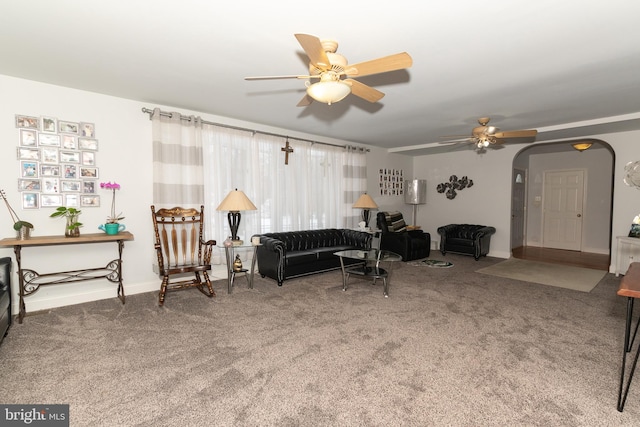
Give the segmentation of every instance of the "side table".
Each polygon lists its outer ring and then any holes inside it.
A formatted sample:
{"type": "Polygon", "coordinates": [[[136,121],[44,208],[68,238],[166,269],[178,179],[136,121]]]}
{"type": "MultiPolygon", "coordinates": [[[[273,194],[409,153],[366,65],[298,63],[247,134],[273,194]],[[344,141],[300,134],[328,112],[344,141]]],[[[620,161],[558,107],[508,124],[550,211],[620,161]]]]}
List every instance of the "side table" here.
{"type": "Polygon", "coordinates": [[[640,261],[640,238],[623,236],[617,236],[617,247],[616,266],[615,275],[617,278],[620,274],[624,274],[627,270],[630,264],[634,262],[634,255],[640,261]]]}
{"type": "Polygon", "coordinates": [[[257,253],[257,248],[262,244],[249,244],[247,245],[236,245],[224,246],[226,259],[228,286],[228,293],[231,294],[236,274],[240,273],[244,273],[247,278],[249,289],[253,289],[253,283],[257,253]],[[253,248],[252,253],[253,251],[250,269],[243,269],[239,271],[234,271],[233,264],[235,257],[235,253],[236,249],[249,249],[253,248]]]}

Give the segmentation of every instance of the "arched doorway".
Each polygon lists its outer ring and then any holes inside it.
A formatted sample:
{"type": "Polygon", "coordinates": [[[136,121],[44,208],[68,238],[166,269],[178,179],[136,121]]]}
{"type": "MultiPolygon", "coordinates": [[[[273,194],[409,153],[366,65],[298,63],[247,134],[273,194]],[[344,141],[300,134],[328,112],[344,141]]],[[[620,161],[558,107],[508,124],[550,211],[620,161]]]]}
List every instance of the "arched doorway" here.
{"type": "MultiPolygon", "coordinates": [[[[511,250],[513,257],[608,270],[610,262],[613,189],[613,172],[615,164],[615,154],[609,143],[594,139],[579,140],[533,144],[523,149],[513,159],[512,197],[511,250]],[[575,176],[584,176],[582,198],[563,200],[562,178],[575,176]],[[563,233],[578,241],[568,246],[555,242],[553,236],[564,239],[563,233]],[[573,145],[579,143],[592,144],[580,152],[573,145]],[[557,206],[561,210],[566,208],[566,212],[558,212],[557,206]],[[552,187],[550,175],[555,181],[552,187]],[[567,220],[563,222],[563,214],[567,220]],[[564,249],[571,246],[572,250],[564,249]]],[[[564,193],[575,196],[575,183],[568,178],[570,190],[564,193]]]]}

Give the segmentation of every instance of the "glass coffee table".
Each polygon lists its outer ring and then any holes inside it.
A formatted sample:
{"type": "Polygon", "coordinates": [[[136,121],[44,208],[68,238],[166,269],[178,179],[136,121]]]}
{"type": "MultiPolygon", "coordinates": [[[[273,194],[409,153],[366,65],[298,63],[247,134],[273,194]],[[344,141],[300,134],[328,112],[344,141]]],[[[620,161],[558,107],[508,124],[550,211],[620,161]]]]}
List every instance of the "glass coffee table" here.
{"type": "Polygon", "coordinates": [[[354,275],[373,279],[373,285],[379,279],[383,279],[383,291],[384,297],[388,297],[388,291],[391,269],[384,269],[380,267],[380,262],[395,262],[402,261],[402,257],[394,252],[375,249],[368,250],[346,250],[333,253],[340,258],[341,267],[343,276],[343,291],[346,291],[349,276],[354,275]],[[352,266],[345,266],[344,258],[364,261],[352,266]]]}

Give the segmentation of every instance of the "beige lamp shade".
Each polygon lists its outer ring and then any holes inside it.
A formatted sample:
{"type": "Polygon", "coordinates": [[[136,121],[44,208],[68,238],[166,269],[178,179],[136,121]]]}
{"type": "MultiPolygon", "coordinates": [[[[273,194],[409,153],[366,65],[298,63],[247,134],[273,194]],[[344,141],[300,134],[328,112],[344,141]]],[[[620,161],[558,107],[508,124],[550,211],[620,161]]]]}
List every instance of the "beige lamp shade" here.
{"type": "Polygon", "coordinates": [[[253,204],[243,191],[235,189],[228,194],[223,200],[217,208],[218,211],[229,211],[233,212],[251,210],[257,210],[256,206],[253,204]]]}
{"type": "Polygon", "coordinates": [[[364,193],[358,199],[353,206],[353,208],[359,208],[364,209],[362,213],[364,222],[367,228],[369,224],[370,214],[370,209],[376,209],[379,207],[372,198],[368,194],[364,193]]]}
{"type": "Polygon", "coordinates": [[[357,200],[353,206],[353,208],[372,209],[376,209],[379,207],[378,206],[372,198],[371,196],[365,193],[366,194],[361,195],[358,200],[357,200]]]}
{"type": "Polygon", "coordinates": [[[235,189],[226,196],[217,208],[218,211],[229,211],[228,216],[228,220],[231,232],[231,240],[237,243],[233,244],[242,244],[242,240],[240,240],[237,234],[241,218],[240,211],[253,210],[257,210],[256,206],[254,205],[242,191],[235,189]]]}

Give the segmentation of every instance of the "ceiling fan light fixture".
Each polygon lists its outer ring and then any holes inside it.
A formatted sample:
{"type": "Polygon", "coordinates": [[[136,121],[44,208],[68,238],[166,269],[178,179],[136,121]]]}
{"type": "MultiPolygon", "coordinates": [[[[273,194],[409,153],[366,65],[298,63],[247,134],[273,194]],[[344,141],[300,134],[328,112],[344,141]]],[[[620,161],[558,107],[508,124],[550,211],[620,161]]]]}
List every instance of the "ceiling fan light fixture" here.
{"type": "Polygon", "coordinates": [[[592,143],[575,143],[571,146],[575,149],[580,152],[582,152],[588,149],[592,146],[592,143]]]}
{"type": "Polygon", "coordinates": [[[341,80],[338,75],[330,72],[322,74],[320,82],[312,84],[307,87],[307,94],[316,101],[331,105],[332,103],[339,102],[351,93],[351,86],[341,80]]]}

